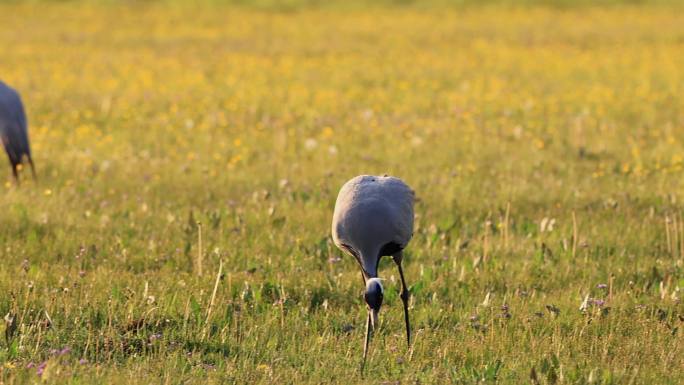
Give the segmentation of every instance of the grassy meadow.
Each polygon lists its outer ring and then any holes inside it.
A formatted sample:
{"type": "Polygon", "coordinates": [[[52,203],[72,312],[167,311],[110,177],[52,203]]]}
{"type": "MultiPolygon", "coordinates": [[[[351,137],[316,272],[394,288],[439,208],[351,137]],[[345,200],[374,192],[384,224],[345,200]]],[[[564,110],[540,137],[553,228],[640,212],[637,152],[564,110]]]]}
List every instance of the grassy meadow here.
{"type": "Polygon", "coordinates": [[[262,383],[477,384],[682,384],[684,377],[684,8],[679,4],[586,6],[424,5],[251,7],[211,3],[199,7],[177,3],[10,2],[0,4],[0,78],[23,93],[39,181],[24,172],[21,186],[14,185],[3,155],[0,171],[0,317],[0,384],[257,384],[262,383]],[[406,348],[397,269],[389,258],[381,263],[385,300],[364,376],[359,373],[366,313],[358,265],[331,243],[330,224],[337,190],[355,174],[399,175],[416,190],[416,227],[403,264],[411,296],[414,343],[406,348]]]}

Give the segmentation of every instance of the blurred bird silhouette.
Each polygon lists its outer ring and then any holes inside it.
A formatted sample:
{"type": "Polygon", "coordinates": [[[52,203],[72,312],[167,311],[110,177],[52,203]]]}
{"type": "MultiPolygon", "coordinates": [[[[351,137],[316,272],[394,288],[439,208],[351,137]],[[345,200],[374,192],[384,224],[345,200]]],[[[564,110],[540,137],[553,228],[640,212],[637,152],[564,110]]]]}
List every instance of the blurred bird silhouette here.
{"type": "Polygon", "coordinates": [[[15,180],[18,185],[19,181],[18,171],[25,157],[31,167],[33,178],[36,178],[35,169],[31,154],[28,137],[27,119],[21,99],[17,91],[0,81],[0,138],[7,153],[15,180]]]}

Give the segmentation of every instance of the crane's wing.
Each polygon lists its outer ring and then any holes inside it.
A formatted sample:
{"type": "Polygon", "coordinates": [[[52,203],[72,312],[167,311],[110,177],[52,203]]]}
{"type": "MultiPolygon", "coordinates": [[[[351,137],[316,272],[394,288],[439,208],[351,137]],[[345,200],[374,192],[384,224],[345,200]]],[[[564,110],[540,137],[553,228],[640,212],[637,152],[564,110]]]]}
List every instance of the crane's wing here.
{"type": "Polygon", "coordinates": [[[393,241],[399,244],[402,249],[406,247],[413,235],[414,213],[414,207],[415,195],[412,189],[404,182],[400,179],[395,177],[386,176],[380,178],[381,184],[378,188],[378,195],[382,196],[389,207],[392,214],[388,223],[392,227],[393,237],[393,241]]]}

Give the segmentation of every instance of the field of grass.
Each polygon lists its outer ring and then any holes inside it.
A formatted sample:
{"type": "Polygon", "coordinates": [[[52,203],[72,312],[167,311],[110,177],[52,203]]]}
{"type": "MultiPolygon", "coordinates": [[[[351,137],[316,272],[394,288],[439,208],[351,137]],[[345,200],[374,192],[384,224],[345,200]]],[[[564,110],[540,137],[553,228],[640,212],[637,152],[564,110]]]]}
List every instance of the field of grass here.
{"type": "Polygon", "coordinates": [[[8,315],[0,327],[0,383],[104,384],[319,383],[682,384],[684,378],[684,13],[678,5],[589,7],[330,7],[285,10],[217,5],[195,8],[180,4],[88,5],[70,3],[0,3],[0,78],[21,91],[29,114],[30,133],[39,179],[13,186],[9,165],[0,167],[0,316],[8,315]],[[347,179],[362,173],[399,175],[417,191],[416,228],[403,265],[410,287],[415,342],[406,348],[397,271],[389,258],[380,265],[387,293],[364,377],[359,372],[366,312],[357,262],[337,250],[330,240],[330,223],[337,190],[347,179]]]}

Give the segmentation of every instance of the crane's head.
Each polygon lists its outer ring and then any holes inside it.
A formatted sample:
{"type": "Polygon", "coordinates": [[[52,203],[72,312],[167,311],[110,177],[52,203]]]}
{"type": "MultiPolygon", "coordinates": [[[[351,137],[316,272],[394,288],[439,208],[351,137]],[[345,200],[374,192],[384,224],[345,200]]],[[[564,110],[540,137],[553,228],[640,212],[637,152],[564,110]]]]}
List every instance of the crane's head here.
{"type": "Polygon", "coordinates": [[[371,322],[374,329],[378,321],[378,314],[383,301],[384,290],[379,278],[369,278],[366,283],[366,290],[364,294],[364,298],[369,310],[371,317],[371,322]]]}

